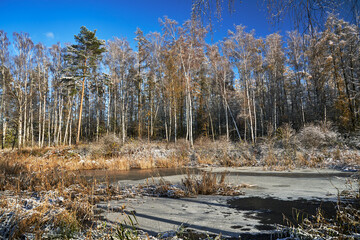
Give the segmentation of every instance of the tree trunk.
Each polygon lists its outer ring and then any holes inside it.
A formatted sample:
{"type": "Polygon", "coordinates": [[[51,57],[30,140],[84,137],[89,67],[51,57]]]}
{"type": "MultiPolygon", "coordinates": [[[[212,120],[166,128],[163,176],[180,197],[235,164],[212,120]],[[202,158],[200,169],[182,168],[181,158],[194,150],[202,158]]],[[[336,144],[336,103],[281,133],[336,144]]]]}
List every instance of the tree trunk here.
{"type": "Polygon", "coordinates": [[[53,124],[54,131],[53,129],[53,143],[56,147],[57,143],[57,135],[58,119],[58,105],[60,104],[58,100],[58,93],[57,93],[55,98],[55,100],[56,98],[55,103],[53,107],[54,111],[53,124]]]}
{"type": "Polygon", "coordinates": [[[126,112],[125,105],[125,96],[123,96],[122,99],[122,112],[123,110],[122,117],[122,141],[124,145],[126,138],[125,120],[125,116],[126,112]]]}
{"type": "MultiPolygon", "coordinates": [[[[42,126],[42,120],[41,122],[42,114],[42,98],[40,93],[39,100],[39,104],[38,119],[38,147],[41,147],[41,142],[42,126]]],[[[38,91],[40,92],[40,90],[38,91]]]]}
{"type": "Polygon", "coordinates": [[[6,142],[6,136],[7,126],[7,122],[8,121],[4,120],[3,124],[3,128],[2,143],[2,149],[4,149],[4,145],[6,142]]]}
{"type": "Polygon", "coordinates": [[[247,80],[245,80],[245,84],[246,96],[248,109],[248,113],[250,124],[250,134],[252,143],[254,144],[254,135],[253,120],[251,107],[250,96],[249,88],[249,84],[247,80]]]}
{"type": "Polygon", "coordinates": [[[31,143],[32,149],[34,146],[34,141],[35,143],[34,134],[34,118],[33,109],[31,109],[30,116],[30,123],[31,121],[30,127],[31,143]]]}
{"type": "Polygon", "coordinates": [[[223,100],[224,104],[223,103],[225,112],[226,129],[226,138],[228,142],[230,140],[229,133],[229,125],[228,116],[228,112],[226,102],[227,101],[223,100]]]}
{"type": "Polygon", "coordinates": [[[192,107],[192,102],[190,90],[190,79],[188,79],[188,91],[187,93],[188,97],[189,117],[188,122],[189,120],[189,139],[191,148],[195,147],[194,146],[193,133],[193,119],[192,114],[193,116],[192,107]]]}
{"type": "Polygon", "coordinates": [[[166,141],[169,142],[168,136],[168,132],[167,117],[167,112],[166,105],[164,110],[165,116],[165,120],[164,118],[165,126],[165,131],[166,141]]]}
{"type": "Polygon", "coordinates": [[[7,124],[6,113],[6,100],[5,102],[6,89],[5,72],[4,67],[2,67],[2,75],[3,79],[2,88],[1,108],[1,114],[0,116],[2,120],[2,149],[4,149],[4,146],[6,138],[6,128],[7,124]]]}
{"type": "Polygon", "coordinates": [[[69,130],[69,138],[68,142],[71,147],[72,143],[72,118],[70,119],[69,130]]]}
{"type": "Polygon", "coordinates": [[[42,132],[41,143],[41,147],[45,146],[44,145],[45,133],[46,115],[46,99],[47,97],[45,93],[43,106],[43,110],[42,114],[43,112],[42,125],[42,132]]]}
{"type": "Polygon", "coordinates": [[[254,143],[256,142],[257,134],[257,121],[256,106],[255,96],[253,95],[255,95],[253,91],[252,96],[253,108],[254,124],[254,143]]]}
{"type": "Polygon", "coordinates": [[[215,141],[215,136],[213,124],[212,115],[211,117],[211,113],[209,110],[209,114],[208,112],[209,116],[210,123],[212,136],[213,141],[215,141]]]}
{"type": "Polygon", "coordinates": [[[22,119],[23,124],[22,129],[23,136],[22,137],[22,145],[26,145],[26,140],[27,134],[26,136],[27,124],[27,99],[26,86],[25,88],[25,101],[23,114],[22,119]]]}
{"type": "Polygon", "coordinates": [[[236,129],[236,131],[238,135],[240,142],[241,140],[241,136],[239,130],[237,126],[237,124],[230,108],[226,99],[227,98],[224,98],[228,109],[233,121],[234,125],[236,129]]]}
{"type": "Polygon", "coordinates": [[[62,136],[62,124],[63,120],[62,120],[64,104],[64,100],[62,96],[61,97],[60,104],[59,109],[60,107],[59,112],[59,119],[57,139],[57,144],[61,144],[62,140],[61,138],[62,136]]]}
{"type": "Polygon", "coordinates": [[[176,103],[175,101],[174,108],[174,140],[176,144],[177,138],[177,112],[176,103]]]}
{"type": "Polygon", "coordinates": [[[168,137],[169,141],[171,141],[172,129],[172,113],[171,108],[172,110],[171,104],[171,102],[169,108],[168,106],[169,112],[169,130],[168,137]]]}
{"type": "Polygon", "coordinates": [[[51,114],[52,110],[50,106],[49,105],[48,112],[49,110],[48,115],[49,116],[48,123],[48,147],[50,147],[51,141],[51,124],[52,116],[51,114]]]}
{"type": "MultiPolygon", "coordinates": [[[[96,140],[98,143],[99,139],[99,135],[100,121],[100,112],[99,105],[96,109],[96,140]]],[[[98,98],[98,96],[96,97],[98,98]]],[[[98,103],[98,99],[97,100],[98,103]]]]}
{"type": "Polygon", "coordinates": [[[154,130],[153,123],[154,125],[153,112],[153,97],[151,97],[150,102],[150,135],[151,139],[153,136],[154,130]]]}
{"type": "Polygon", "coordinates": [[[19,112],[18,128],[18,148],[21,149],[22,145],[22,135],[23,137],[22,133],[23,119],[22,120],[23,116],[23,113],[21,104],[20,103],[19,112]]]}
{"type": "Polygon", "coordinates": [[[110,123],[111,107],[111,86],[109,83],[108,90],[108,107],[107,122],[107,134],[109,134],[110,128],[110,123]]]}
{"type": "Polygon", "coordinates": [[[81,122],[82,116],[83,102],[85,86],[85,82],[86,78],[85,79],[86,71],[86,60],[85,58],[84,67],[85,67],[83,72],[84,78],[83,76],[82,87],[80,103],[79,115],[78,126],[77,131],[76,144],[79,144],[80,138],[81,122]]]}
{"type": "Polygon", "coordinates": [[[70,97],[68,105],[68,112],[67,121],[66,121],[64,137],[63,142],[64,146],[66,143],[67,140],[68,142],[68,136],[72,134],[69,134],[69,128],[70,120],[72,112],[72,105],[73,97],[70,97]]]}

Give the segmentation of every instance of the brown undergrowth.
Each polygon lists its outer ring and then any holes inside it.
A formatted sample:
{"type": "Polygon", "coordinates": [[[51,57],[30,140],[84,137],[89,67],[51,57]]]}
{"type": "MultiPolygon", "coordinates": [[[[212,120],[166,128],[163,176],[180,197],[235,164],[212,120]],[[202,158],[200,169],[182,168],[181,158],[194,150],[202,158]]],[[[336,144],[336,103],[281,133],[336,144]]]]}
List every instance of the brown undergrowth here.
{"type": "Polygon", "coordinates": [[[101,187],[94,181],[89,181],[84,178],[78,176],[73,172],[67,171],[59,166],[50,164],[46,165],[38,164],[29,164],[28,159],[20,158],[29,154],[24,152],[20,154],[6,154],[0,157],[0,163],[1,170],[0,179],[0,237],[7,239],[11,239],[34,238],[38,239],[55,235],[61,238],[70,238],[73,233],[82,229],[93,223],[94,217],[94,205],[97,201],[122,197],[112,186],[108,185],[101,187]]]}
{"type": "Polygon", "coordinates": [[[210,166],[243,167],[259,166],[267,170],[287,170],[297,168],[322,168],[329,167],[358,169],[360,164],[360,150],[351,148],[353,140],[349,142],[334,131],[329,123],[324,123],[317,125],[308,125],[297,133],[287,123],[266,137],[259,137],[255,144],[244,141],[232,142],[222,138],[215,141],[205,137],[201,137],[196,140],[193,150],[183,138],[175,142],[133,140],[129,139],[124,145],[116,136],[109,134],[96,142],[69,147],[65,146],[46,148],[27,148],[20,150],[0,152],[2,158],[9,159],[6,164],[10,164],[24,167],[30,171],[41,171],[45,168],[59,168],[72,171],[77,170],[103,169],[118,170],[161,168],[180,168],[188,166],[210,166]]]}

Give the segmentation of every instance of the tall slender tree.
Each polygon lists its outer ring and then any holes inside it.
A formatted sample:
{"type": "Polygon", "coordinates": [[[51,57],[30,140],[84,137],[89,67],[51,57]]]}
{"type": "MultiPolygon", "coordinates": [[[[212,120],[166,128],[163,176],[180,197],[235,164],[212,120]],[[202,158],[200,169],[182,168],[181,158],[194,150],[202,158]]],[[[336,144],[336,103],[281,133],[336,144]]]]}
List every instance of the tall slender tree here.
{"type": "Polygon", "coordinates": [[[106,41],[98,39],[95,35],[97,30],[92,31],[88,30],[85,26],[82,26],[79,34],[74,36],[77,43],[73,45],[69,46],[67,50],[71,57],[74,58],[73,65],[72,67],[76,69],[77,74],[74,79],[75,81],[81,80],[81,87],[80,102],[78,122],[77,130],[76,143],[78,144],[80,140],[81,124],[83,107],[84,95],[86,84],[86,79],[88,79],[91,72],[89,69],[95,67],[98,62],[102,57],[102,55],[106,50],[104,46],[106,41]]]}
{"type": "Polygon", "coordinates": [[[6,137],[7,125],[7,119],[8,117],[6,113],[7,107],[6,97],[7,95],[7,78],[9,70],[9,57],[10,57],[8,48],[10,44],[9,40],[6,33],[2,30],[0,30],[0,73],[1,83],[0,81],[1,87],[1,96],[0,117],[2,125],[2,148],[4,148],[5,141],[6,137]]]}

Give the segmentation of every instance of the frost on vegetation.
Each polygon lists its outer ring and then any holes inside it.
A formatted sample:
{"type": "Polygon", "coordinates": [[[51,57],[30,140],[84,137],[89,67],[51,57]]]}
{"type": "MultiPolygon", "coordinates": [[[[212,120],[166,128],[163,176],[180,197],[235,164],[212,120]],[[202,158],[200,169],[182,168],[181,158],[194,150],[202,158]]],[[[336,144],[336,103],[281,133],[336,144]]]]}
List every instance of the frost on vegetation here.
{"type": "Polygon", "coordinates": [[[49,194],[48,196],[42,197],[30,197],[19,200],[18,198],[12,197],[14,198],[9,197],[5,199],[2,199],[0,211],[0,237],[3,239],[8,239],[19,238],[24,235],[30,235],[25,238],[31,238],[31,234],[41,230],[45,235],[50,233],[54,234],[59,227],[78,228],[79,224],[72,214],[63,206],[60,206],[63,198],[49,194]]]}
{"type": "Polygon", "coordinates": [[[88,148],[89,155],[93,157],[106,156],[117,156],[120,151],[120,149],[122,145],[122,141],[114,134],[108,134],[104,136],[97,142],[94,142],[89,145],[88,148]]]}
{"type": "Polygon", "coordinates": [[[358,131],[348,135],[345,135],[343,140],[349,148],[360,150],[360,131],[358,131]]]}
{"type": "Polygon", "coordinates": [[[298,139],[302,146],[308,149],[311,148],[317,148],[329,146],[332,146],[336,144],[338,138],[338,134],[336,132],[326,128],[320,126],[314,125],[309,125],[305,127],[304,127],[297,136],[298,139]]]}
{"type": "Polygon", "coordinates": [[[328,121],[317,125],[308,125],[296,132],[289,124],[284,124],[266,137],[259,137],[254,145],[246,141],[236,142],[227,141],[224,137],[214,141],[206,137],[199,137],[196,141],[193,149],[189,149],[188,144],[183,139],[179,139],[176,144],[152,141],[130,140],[124,144],[114,135],[108,135],[96,142],[80,146],[72,151],[77,153],[70,153],[71,149],[63,153],[56,153],[56,156],[68,155],[75,156],[76,164],[70,161],[59,163],[70,169],[111,169],[126,170],[134,168],[140,169],[186,167],[184,166],[197,167],[222,166],[229,167],[258,166],[274,170],[283,170],[301,167],[328,167],[344,169],[355,169],[355,165],[359,165],[360,153],[360,134],[340,135],[332,128],[328,121]]]}

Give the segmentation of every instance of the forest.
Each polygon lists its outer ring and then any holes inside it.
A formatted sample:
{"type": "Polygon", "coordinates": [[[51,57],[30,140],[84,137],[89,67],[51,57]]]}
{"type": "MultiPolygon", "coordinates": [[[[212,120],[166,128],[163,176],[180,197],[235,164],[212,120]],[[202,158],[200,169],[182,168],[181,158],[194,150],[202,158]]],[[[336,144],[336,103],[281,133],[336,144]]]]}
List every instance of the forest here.
{"type": "Polygon", "coordinates": [[[198,21],[189,20],[181,24],[166,17],[159,21],[162,27],[162,33],[153,32],[145,35],[141,29],[136,30],[136,46],[133,50],[125,38],[114,38],[106,41],[96,38],[96,30],[90,30],[83,26],[74,38],[75,44],[57,44],[48,48],[42,43],[34,43],[28,33],[13,33],[13,42],[9,41],[8,34],[0,29],[0,83],[1,105],[0,112],[2,148],[69,145],[81,142],[97,141],[102,136],[113,132],[124,142],[130,139],[162,140],[174,142],[183,137],[192,147],[195,139],[204,136],[214,140],[223,137],[228,140],[256,142],[257,138],[277,130],[280,125],[288,124],[297,130],[309,123],[330,121],[342,132],[354,131],[360,125],[360,39],[358,27],[329,13],[324,29],[303,34],[295,30],[282,35],[274,33],[263,38],[257,37],[255,31],[240,25],[228,31],[228,36],[218,43],[209,44],[205,39],[212,33],[198,21]]]}
{"type": "Polygon", "coordinates": [[[125,240],[160,239],[209,240],[232,239],[360,239],[360,0],[262,0],[263,6],[256,6],[255,1],[225,0],[157,1],[93,1],[75,0],[51,1],[1,0],[0,58],[0,239],[114,239],[125,240]],[[234,22],[252,24],[254,15],[261,24],[254,30],[244,25],[235,25],[214,41],[214,32],[224,23],[234,23],[229,16],[236,10],[245,15],[234,22]],[[263,19],[275,24],[282,23],[281,31],[266,31],[263,19]],[[188,19],[180,23],[166,16],[159,19],[160,5],[165,7],[167,15],[188,19]],[[115,31],[120,36],[124,34],[120,29],[133,37],[111,37],[115,31]],[[263,7],[269,17],[256,16],[263,7]],[[148,32],[146,21],[159,32],[148,32]],[[20,26],[32,33],[19,32],[20,26]],[[69,32],[72,42],[67,43],[69,32]]]}

